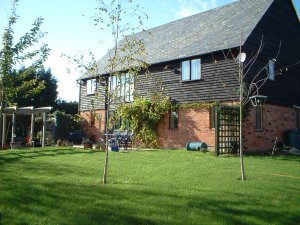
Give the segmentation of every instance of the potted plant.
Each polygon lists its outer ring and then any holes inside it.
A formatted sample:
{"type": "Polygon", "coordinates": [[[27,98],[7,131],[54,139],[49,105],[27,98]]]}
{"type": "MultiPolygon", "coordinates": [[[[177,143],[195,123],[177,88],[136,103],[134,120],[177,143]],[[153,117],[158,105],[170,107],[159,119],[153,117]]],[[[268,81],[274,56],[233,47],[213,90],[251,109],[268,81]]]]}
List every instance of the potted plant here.
{"type": "Polygon", "coordinates": [[[84,138],[82,142],[83,145],[85,149],[88,148],[92,148],[92,143],[90,139],[88,138],[84,138]]]}

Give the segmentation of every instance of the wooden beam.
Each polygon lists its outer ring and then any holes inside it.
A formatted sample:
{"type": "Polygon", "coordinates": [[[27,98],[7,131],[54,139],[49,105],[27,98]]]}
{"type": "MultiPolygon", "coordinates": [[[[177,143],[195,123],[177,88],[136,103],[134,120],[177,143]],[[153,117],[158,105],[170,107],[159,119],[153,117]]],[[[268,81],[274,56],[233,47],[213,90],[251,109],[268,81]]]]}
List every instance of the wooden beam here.
{"type": "Polygon", "coordinates": [[[43,116],[43,123],[42,138],[42,146],[44,149],[45,143],[45,139],[46,125],[46,114],[44,111],[43,116]]]}
{"type": "Polygon", "coordinates": [[[6,114],[3,114],[3,118],[2,131],[2,149],[4,149],[4,145],[7,143],[5,143],[6,137],[6,114]]]}

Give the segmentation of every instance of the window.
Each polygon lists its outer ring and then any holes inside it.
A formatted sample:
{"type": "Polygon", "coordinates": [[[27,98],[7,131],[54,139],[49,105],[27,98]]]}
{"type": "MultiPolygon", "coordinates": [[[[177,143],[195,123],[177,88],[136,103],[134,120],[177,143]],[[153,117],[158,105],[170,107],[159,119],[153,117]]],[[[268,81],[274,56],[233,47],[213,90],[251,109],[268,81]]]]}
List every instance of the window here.
{"type": "Polygon", "coordinates": [[[134,80],[133,76],[127,73],[127,74],[124,75],[120,77],[115,76],[111,78],[110,79],[110,91],[118,101],[132,102],[133,100],[134,84],[134,80]]]}
{"type": "Polygon", "coordinates": [[[263,111],[262,106],[258,106],[254,107],[256,108],[256,130],[258,131],[262,131],[263,129],[262,123],[263,121],[263,111]]]}
{"type": "Polygon", "coordinates": [[[87,90],[87,92],[86,92],[88,95],[93,94],[95,94],[96,88],[96,79],[90,79],[89,80],[88,79],[86,84],[87,90]]]}
{"type": "Polygon", "coordinates": [[[113,77],[110,79],[110,83],[111,87],[110,85],[110,91],[112,92],[116,90],[117,84],[117,77],[113,77]]]}
{"type": "Polygon", "coordinates": [[[179,112],[177,107],[175,108],[174,106],[173,110],[171,107],[169,118],[169,128],[172,129],[176,129],[178,128],[178,124],[179,112]]]}
{"type": "Polygon", "coordinates": [[[183,61],[182,64],[182,79],[183,81],[191,79],[190,78],[190,61],[183,61]]]}
{"type": "Polygon", "coordinates": [[[113,110],[109,111],[109,121],[111,121],[112,125],[111,127],[110,125],[110,131],[108,132],[112,132],[116,130],[121,130],[121,129],[125,131],[131,131],[131,121],[126,120],[120,117],[116,118],[115,116],[115,112],[116,111],[113,110]],[[112,117],[112,121],[111,119],[112,117]]]}
{"type": "Polygon", "coordinates": [[[275,60],[273,59],[274,60],[269,60],[268,66],[269,68],[269,80],[274,81],[275,81],[275,60]]]}
{"type": "Polygon", "coordinates": [[[201,79],[201,59],[193,59],[195,60],[191,60],[183,61],[181,66],[182,74],[182,81],[194,80],[198,80],[201,79]]]}
{"type": "Polygon", "coordinates": [[[131,102],[135,99],[133,99],[134,91],[134,79],[133,75],[127,74],[126,74],[125,91],[125,101],[127,102],[131,102]]]}

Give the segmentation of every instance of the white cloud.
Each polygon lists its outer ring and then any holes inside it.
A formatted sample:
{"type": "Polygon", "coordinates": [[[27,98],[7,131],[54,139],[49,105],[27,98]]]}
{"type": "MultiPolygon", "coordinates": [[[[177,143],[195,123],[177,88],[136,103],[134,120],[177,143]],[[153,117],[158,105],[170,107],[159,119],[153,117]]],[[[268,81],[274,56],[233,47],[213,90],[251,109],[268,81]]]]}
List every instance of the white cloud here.
{"type": "Polygon", "coordinates": [[[200,12],[206,11],[213,8],[217,7],[218,5],[216,1],[217,0],[177,0],[177,2],[179,6],[179,10],[176,14],[177,19],[178,18],[181,18],[189,16],[200,12]]]}

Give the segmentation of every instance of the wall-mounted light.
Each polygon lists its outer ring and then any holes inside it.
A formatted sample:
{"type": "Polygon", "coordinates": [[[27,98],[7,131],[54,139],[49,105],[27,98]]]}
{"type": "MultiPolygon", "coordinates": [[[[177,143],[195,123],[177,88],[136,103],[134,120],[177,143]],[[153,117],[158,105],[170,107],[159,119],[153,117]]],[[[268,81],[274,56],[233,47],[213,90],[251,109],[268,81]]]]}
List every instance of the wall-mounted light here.
{"type": "Polygon", "coordinates": [[[267,99],[267,96],[260,95],[256,95],[251,97],[250,98],[252,105],[256,107],[256,106],[260,106],[264,105],[267,99]]]}

